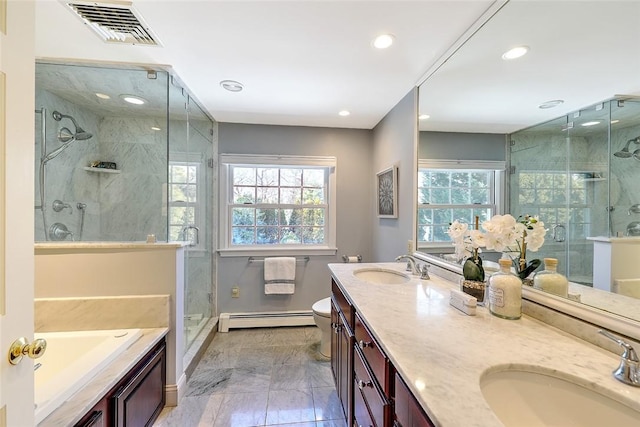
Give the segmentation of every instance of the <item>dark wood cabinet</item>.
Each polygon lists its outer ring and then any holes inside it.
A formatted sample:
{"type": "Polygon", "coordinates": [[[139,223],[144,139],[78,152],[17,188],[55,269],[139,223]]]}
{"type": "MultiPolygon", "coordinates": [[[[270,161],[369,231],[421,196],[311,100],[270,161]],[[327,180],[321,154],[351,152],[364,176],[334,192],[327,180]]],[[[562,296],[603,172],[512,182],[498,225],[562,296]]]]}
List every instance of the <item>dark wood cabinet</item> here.
{"type": "Polygon", "coordinates": [[[151,350],[74,426],[76,427],[142,427],[151,426],[164,406],[165,402],[165,396],[164,392],[166,381],[166,348],[164,339],[151,350]]]}
{"type": "Polygon", "coordinates": [[[402,379],[397,373],[395,376],[395,418],[396,426],[407,427],[435,427],[429,418],[424,412],[419,404],[402,379]]]}
{"type": "Polygon", "coordinates": [[[353,420],[353,343],[354,339],[353,330],[353,310],[351,305],[334,282],[332,282],[331,318],[333,331],[331,343],[331,365],[338,396],[340,398],[348,425],[351,425],[351,420],[353,420]]]}
{"type": "Polygon", "coordinates": [[[434,427],[434,425],[399,375],[361,316],[355,309],[336,282],[332,278],[332,294],[331,319],[333,331],[331,343],[331,365],[338,395],[341,400],[347,421],[347,426],[370,427],[434,427]]]}

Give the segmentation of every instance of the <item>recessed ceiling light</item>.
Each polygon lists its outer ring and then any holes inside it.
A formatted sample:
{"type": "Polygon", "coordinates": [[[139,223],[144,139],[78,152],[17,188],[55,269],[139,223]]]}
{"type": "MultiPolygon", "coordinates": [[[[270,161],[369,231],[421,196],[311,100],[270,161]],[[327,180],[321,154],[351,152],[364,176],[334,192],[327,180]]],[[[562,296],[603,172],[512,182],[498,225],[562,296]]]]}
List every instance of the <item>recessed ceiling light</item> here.
{"type": "Polygon", "coordinates": [[[511,49],[506,52],[502,55],[502,59],[505,60],[510,60],[518,58],[524,56],[528,51],[530,49],[526,46],[519,46],[511,49]]]}
{"type": "Polygon", "coordinates": [[[110,96],[106,94],[102,93],[95,93],[96,96],[101,99],[110,99],[110,96]]]}
{"type": "Polygon", "coordinates": [[[421,120],[425,120],[430,118],[430,116],[426,114],[422,114],[418,116],[418,119],[421,120]]]}
{"type": "Polygon", "coordinates": [[[600,121],[589,121],[587,122],[583,123],[580,125],[586,127],[593,126],[600,124],[600,121]]]}
{"type": "Polygon", "coordinates": [[[553,100],[542,103],[538,107],[538,108],[543,109],[547,109],[555,107],[564,103],[564,100],[553,100]]]}
{"type": "Polygon", "coordinates": [[[119,96],[122,99],[126,102],[136,105],[142,105],[148,102],[144,99],[140,97],[133,95],[123,94],[119,96]]]}
{"type": "Polygon", "coordinates": [[[233,80],[224,80],[220,82],[220,86],[229,91],[234,92],[238,92],[242,91],[244,87],[243,84],[237,81],[233,80]]]}
{"type": "Polygon", "coordinates": [[[152,126],[151,129],[155,131],[160,131],[161,129],[161,128],[156,126],[152,126]]]}
{"type": "Polygon", "coordinates": [[[385,49],[389,47],[393,44],[394,40],[394,36],[390,34],[383,34],[376,37],[373,42],[373,46],[379,49],[385,49]]]}
{"type": "Polygon", "coordinates": [[[616,124],[620,122],[620,120],[614,119],[616,120],[611,120],[610,123],[612,124],[616,124]]]}
{"type": "Polygon", "coordinates": [[[345,117],[350,115],[350,112],[347,110],[343,110],[338,113],[341,116],[345,117]]]}

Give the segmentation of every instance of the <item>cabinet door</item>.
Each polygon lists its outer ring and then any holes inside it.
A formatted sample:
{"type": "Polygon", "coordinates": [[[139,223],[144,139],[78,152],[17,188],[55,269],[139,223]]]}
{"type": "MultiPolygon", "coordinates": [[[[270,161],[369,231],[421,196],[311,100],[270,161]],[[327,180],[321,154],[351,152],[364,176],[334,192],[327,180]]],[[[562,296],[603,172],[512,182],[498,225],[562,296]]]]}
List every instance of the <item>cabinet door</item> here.
{"type": "Polygon", "coordinates": [[[338,393],[342,403],[348,423],[352,420],[353,390],[353,336],[349,328],[345,325],[343,317],[339,316],[338,336],[339,342],[338,349],[339,347],[339,389],[338,393]]]}
{"type": "Polygon", "coordinates": [[[331,367],[336,387],[338,390],[338,386],[339,366],[339,336],[337,330],[339,322],[339,313],[334,300],[332,297],[331,302],[331,326],[332,330],[331,339],[331,367]]]}
{"type": "Polygon", "coordinates": [[[413,395],[397,373],[395,376],[395,417],[396,425],[399,425],[403,427],[435,427],[434,425],[425,413],[413,395]]]}
{"type": "Polygon", "coordinates": [[[149,360],[125,385],[116,392],[113,398],[114,403],[116,427],[139,427],[151,425],[164,406],[165,360],[165,348],[163,345],[149,360]]]}

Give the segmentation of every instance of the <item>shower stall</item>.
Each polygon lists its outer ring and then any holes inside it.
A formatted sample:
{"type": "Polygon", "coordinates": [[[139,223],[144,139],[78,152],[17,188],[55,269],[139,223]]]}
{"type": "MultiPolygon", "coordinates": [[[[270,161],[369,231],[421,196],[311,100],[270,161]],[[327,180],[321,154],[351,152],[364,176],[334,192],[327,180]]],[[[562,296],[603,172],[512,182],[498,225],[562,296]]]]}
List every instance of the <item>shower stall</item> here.
{"type": "Polygon", "coordinates": [[[87,241],[143,242],[152,234],[157,241],[185,241],[185,347],[186,351],[204,324],[215,315],[214,213],[217,155],[217,123],[204,112],[171,71],[152,67],[111,67],[41,62],[36,64],[36,104],[35,179],[35,234],[37,242],[69,243],[87,241]]]}
{"type": "Polygon", "coordinates": [[[517,132],[510,135],[509,212],[515,215],[539,215],[548,230],[545,243],[535,258],[551,257],[559,259],[559,270],[572,281],[593,286],[593,271],[594,237],[610,237],[640,236],[640,188],[637,184],[640,173],[640,99],[618,98],[596,104],[567,115],[517,132]]]}

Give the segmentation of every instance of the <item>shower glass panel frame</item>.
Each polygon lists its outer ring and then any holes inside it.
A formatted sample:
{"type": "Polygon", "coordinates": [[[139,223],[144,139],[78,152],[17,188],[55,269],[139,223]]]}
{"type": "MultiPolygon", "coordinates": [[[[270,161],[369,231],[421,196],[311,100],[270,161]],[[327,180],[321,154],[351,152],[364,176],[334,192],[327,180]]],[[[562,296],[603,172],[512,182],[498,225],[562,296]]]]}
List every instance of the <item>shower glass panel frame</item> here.
{"type": "Polygon", "coordinates": [[[215,156],[217,152],[214,147],[215,124],[176,79],[172,79],[169,89],[169,126],[170,130],[168,191],[167,195],[168,207],[168,226],[169,240],[182,241],[185,245],[184,332],[183,334],[185,351],[189,350],[195,339],[213,315],[215,304],[212,284],[214,275],[213,232],[213,198],[209,196],[213,190],[215,156]]]}

